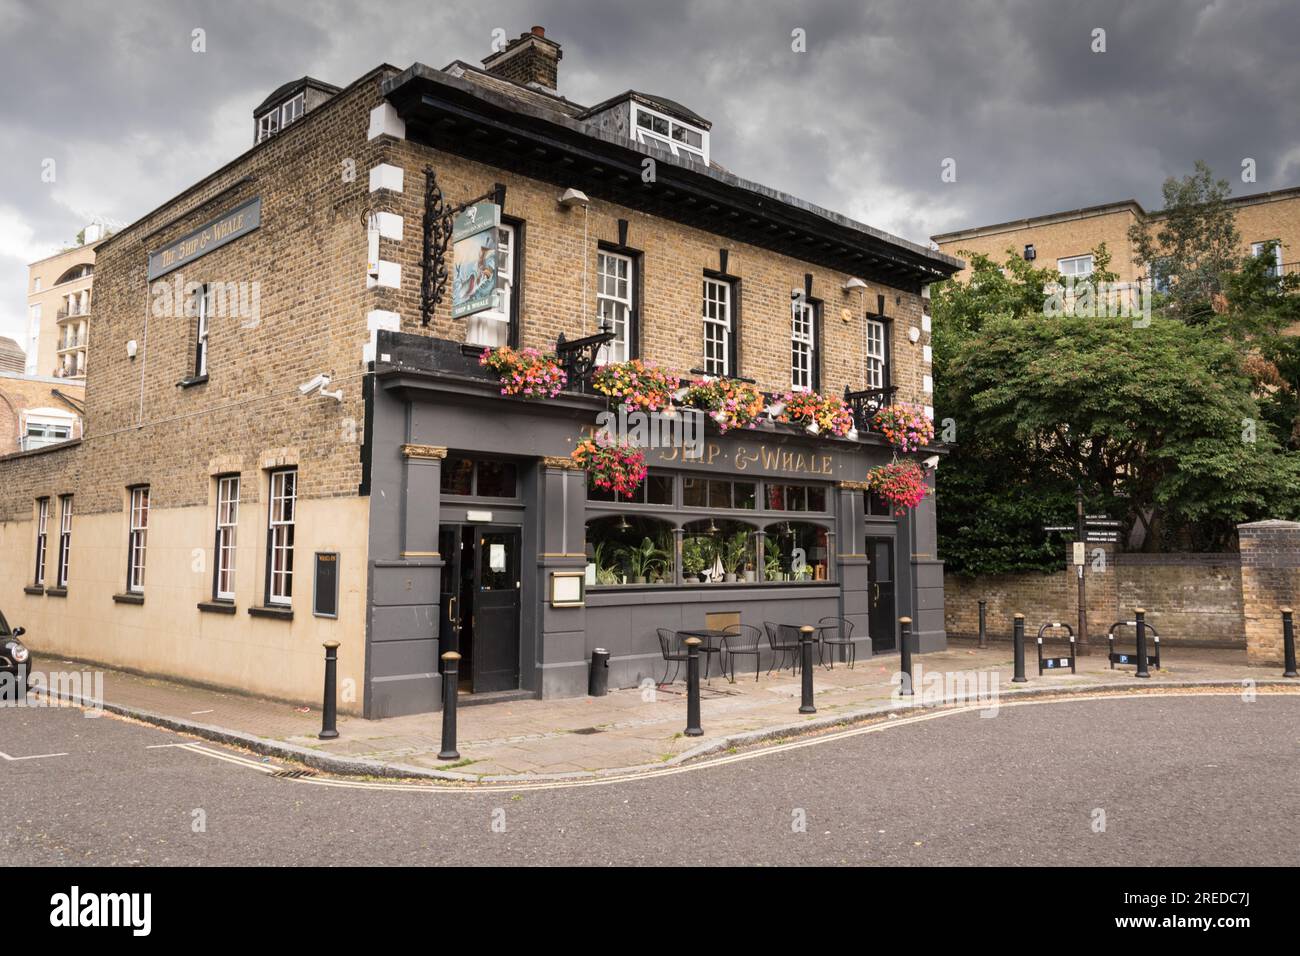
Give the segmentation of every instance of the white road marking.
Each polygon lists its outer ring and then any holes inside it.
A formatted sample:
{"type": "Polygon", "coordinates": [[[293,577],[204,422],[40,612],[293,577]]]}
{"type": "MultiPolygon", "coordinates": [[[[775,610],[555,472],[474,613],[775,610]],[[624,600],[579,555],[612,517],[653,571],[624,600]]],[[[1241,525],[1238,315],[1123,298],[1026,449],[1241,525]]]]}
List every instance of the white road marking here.
{"type": "Polygon", "coordinates": [[[18,757],[11,756],[4,752],[0,752],[0,758],[6,761],[12,762],[65,756],[69,755],[67,752],[59,753],[41,754],[18,757]]]}
{"type": "Polygon", "coordinates": [[[214,713],[214,709],[208,709],[206,710],[202,710],[191,712],[191,715],[200,715],[214,713]]]}
{"type": "MultiPolygon", "coordinates": [[[[936,719],[989,709],[984,702],[972,705],[928,712],[892,721],[884,721],[841,731],[674,767],[584,780],[504,784],[476,784],[469,782],[459,786],[433,781],[427,784],[352,780],[345,778],[311,777],[285,778],[291,783],[339,788],[438,794],[466,794],[554,790],[628,783],[692,772],[755,759],[936,719]]],[[[1139,700],[1218,696],[1238,696],[1240,691],[1225,688],[1167,694],[1124,693],[1075,694],[1056,698],[1000,702],[999,707],[1018,707],[1092,700],[1139,700]]],[[[196,753],[255,769],[267,774],[275,773],[277,768],[243,756],[212,750],[199,745],[189,745],[184,748],[196,753]]],[[[1272,696],[1294,696],[1287,693],[1272,696]]]]}
{"type": "Polygon", "coordinates": [[[192,739],[180,742],[157,745],[147,745],[144,749],[160,749],[182,747],[186,747],[193,743],[197,742],[197,738],[192,739]]]}

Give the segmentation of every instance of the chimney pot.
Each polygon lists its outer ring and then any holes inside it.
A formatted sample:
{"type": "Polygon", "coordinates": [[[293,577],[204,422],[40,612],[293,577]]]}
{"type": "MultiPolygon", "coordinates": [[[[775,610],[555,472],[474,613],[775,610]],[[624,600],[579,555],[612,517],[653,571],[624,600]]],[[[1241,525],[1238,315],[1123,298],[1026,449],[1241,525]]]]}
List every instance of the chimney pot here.
{"type": "Polygon", "coordinates": [[[531,33],[536,36],[543,38],[545,37],[545,30],[543,26],[534,25],[531,29],[531,33]]]}

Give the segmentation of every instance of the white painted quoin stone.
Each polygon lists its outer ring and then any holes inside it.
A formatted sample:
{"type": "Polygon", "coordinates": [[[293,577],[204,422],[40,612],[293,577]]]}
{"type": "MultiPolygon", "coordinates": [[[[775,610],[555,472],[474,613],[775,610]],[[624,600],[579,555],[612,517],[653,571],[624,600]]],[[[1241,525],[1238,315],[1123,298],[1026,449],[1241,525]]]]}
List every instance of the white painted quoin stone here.
{"type": "Polygon", "coordinates": [[[399,193],[403,192],[404,172],[403,168],[384,163],[371,168],[369,172],[369,191],[374,192],[384,189],[399,193]]]}
{"type": "Polygon", "coordinates": [[[370,111],[368,134],[368,139],[373,139],[381,135],[389,135],[401,139],[405,139],[405,123],[400,117],[391,103],[385,102],[370,111]]]}
{"type": "Polygon", "coordinates": [[[376,357],[377,332],[382,329],[392,331],[400,331],[401,325],[400,314],[395,311],[375,309],[367,312],[367,328],[369,332],[369,341],[363,346],[363,364],[374,361],[376,357]]]}

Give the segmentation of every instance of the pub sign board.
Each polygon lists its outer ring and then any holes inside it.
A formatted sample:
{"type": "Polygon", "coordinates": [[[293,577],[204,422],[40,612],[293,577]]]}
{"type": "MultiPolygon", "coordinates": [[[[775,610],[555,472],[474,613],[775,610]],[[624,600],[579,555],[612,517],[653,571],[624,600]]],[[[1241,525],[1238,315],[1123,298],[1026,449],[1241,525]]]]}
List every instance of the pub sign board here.
{"type": "Polygon", "coordinates": [[[452,290],[452,318],[461,318],[489,309],[493,306],[499,278],[498,247],[498,231],[500,224],[500,207],[494,203],[483,202],[470,205],[454,217],[452,235],[453,265],[452,290]]]}
{"type": "Polygon", "coordinates": [[[231,242],[255,230],[260,226],[261,206],[260,197],[253,197],[185,236],[149,254],[147,275],[150,282],[231,242]]]}

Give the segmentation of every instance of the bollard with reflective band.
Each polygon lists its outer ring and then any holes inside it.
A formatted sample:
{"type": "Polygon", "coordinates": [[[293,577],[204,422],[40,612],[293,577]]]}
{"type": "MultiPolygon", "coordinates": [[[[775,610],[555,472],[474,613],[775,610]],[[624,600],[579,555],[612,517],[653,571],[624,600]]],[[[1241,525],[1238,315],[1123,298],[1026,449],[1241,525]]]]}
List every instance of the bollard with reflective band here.
{"type": "Polygon", "coordinates": [[[686,736],[703,736],[700,713],[700,693],[699,650],[702,640],[697,637],[689,637],[684,640],[688,653],[688,669],[687,726],[684,732],[686,736]]]}
{"type": "Polygon", "coordinates": [[[912,618],[904,616],[899,618],[900,630],[900,670],[906,676],[899,694],[902,696],[913,696],[914,692],[913,686],[911,652],[911,630],[912,618]]]}
{"type": "Polygon", "coordinates": [[[1298,678],[1293,617],[1293,610],[1289,607],[1280,608],[1282,617],[1283,628],[1284,678],[1298,678]]]}
{"type": "Polygon", "coordinates": [[[323,740],[336,739],[339,735],[336,727],[337,715],[337,650],[340,645],[337,641],[324,642],[325,658],[324,693],[322,711],[322,729],[317,737],[323,740]]]}
{"type": "Polygon", "coordinates": [[[1024,656],[1024,614],[1016,612],[1013,617],[1014,675],[1011,682],[1019,683],[1026,682],[1024,656]]]}
{"type": "Polygon", "coordinates": [[[802,679],[802,698],[799,713],[806,714],[816,713],[816,709],[813,703],[813,672],[812,655],[814,627],[805,624],[800,630],[802,679]]]}
{"type": "Polygon", "coordinates": [[[987,601],[981,598],[978,602],[978,647],[982,649],[987,647],[986,617],[987,601]]]}
{"type": "Polygon", "coordinates": [[[458,663],[461,659],[461,654],[450,650],[441,656],[443,663],[443,695],[442,740],[441,749],[437,756],[442,760],[455,760],[461,758],[457,748],[457,725],[458,663]]]}
{"type": "Polygon", "coordinates": [[[1135,608],[1136,648],[1137,668],[1134,676],[1141,678],[1150,678],[1150,673],[1148,669],[1145,612],[1144,608],[1135,608]]]}

